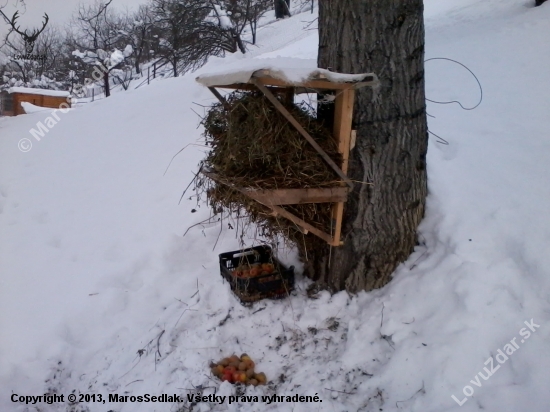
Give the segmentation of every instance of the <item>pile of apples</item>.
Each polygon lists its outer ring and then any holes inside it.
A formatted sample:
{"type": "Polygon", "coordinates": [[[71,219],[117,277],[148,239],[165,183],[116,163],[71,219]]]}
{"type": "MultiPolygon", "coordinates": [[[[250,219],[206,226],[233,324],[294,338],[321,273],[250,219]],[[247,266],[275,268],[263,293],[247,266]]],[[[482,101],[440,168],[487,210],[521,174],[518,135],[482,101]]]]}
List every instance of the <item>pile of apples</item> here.
{"type": "Polygon", "coordinates": [[[261,264],[259,263],[255,263],[251,265],[239,265],[236,269],[232,271],[232,276],[240,278],[252,278],[260,275],[269,274],[273,273],[275,270],[275,266],[271,263],[265,263],[261,264]]]}
{"type": "Polygon", "coordinates": [[[231,356],[223,359],[217,363],[212,363],[210,366],[213,375],[224,381],[232,383],[242,383],[246,385],[254,385],[252,386],[264,385],[268,382],[265,373],[256,373],[254,369],[255,364],[247,354],[242,354],[240,358],[236,355],[231,356]]]}

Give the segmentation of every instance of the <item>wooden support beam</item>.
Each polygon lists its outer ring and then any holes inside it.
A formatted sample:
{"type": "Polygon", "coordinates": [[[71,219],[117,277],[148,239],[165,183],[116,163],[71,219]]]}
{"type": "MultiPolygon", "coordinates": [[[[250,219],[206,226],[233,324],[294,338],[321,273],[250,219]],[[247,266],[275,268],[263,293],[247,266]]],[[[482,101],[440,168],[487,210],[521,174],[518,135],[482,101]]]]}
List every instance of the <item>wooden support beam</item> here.
{"type": "Polygon", "coordinates": [[[208,88],[217,99],[221,102],[225,109],[230,110],[231,108],[231,106],[229,104],[221,94],[213,87],[208,87],[208,88]]]}
{"type": "Polygon", "coordinates": [[[352,188],[353,188],[353,184],[343,171],[336,164],[300,124],[268,89],[256,79],[252,78],[251,80],[283,115],[304,137],[313,147],[346,184],[352,188]]]}
{"type": "Polygon", "coordinates": [[[287,205],[296,204],[319,203],[327,203],[346,202],[349,191],[348,187],[342,186],[343,187],[323,188],[294,189],[260,190],[245,189],[247,195],[252,198],[265,205],[287,205]]]}
{"type": "MultiPolygon", "coordinates": [[[[342,172],[347,173],[349,161],[349,155],[352,137],[352,122],[355,90],[343,90],[336,95],[335,107],[334,136],[337,142],[339,151],[342,155],[342,172]]],[[[341,234],[344,206],[344,202],[339,202],[333,207],[334,227],[334,241],[333,246],[339,246],[342,244],[341,240],[341,234]]]]}

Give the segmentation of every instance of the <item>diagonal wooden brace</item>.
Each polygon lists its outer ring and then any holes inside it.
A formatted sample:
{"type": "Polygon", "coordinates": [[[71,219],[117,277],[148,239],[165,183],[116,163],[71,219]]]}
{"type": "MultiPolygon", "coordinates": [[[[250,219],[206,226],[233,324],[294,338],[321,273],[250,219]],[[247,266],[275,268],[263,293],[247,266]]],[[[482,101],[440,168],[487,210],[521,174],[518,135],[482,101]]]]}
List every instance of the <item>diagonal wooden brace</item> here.
{"type": "Polygon", "coordinates": [[[292,115],[268,89],[255,78],[251,78],[251,82],[258,88],[283,115],[313,147],[326,162],[350,188],[353,188],[353,183],[342,170],[327,154],[318,144],[313,138],[300,124],[292,115]]]}
{"type": "Polygon", "coordinates": [[[213,87],[207,87],[222,104],[226,110],[231,110],[231,107],[224,97],[213,87]]]}
{"type": "Polygon", "coordinates": [[[263,204],[273,210],[273,215],[275,216],[280,215],[285,218],[291,221],[299,227],[301,228],[303,233],[307,234],[308,231],[325,241],[330,245],[334,244],[334,240],[332,236],[320,230],[291,213],[280,207],[275,205],[263,204]]]}

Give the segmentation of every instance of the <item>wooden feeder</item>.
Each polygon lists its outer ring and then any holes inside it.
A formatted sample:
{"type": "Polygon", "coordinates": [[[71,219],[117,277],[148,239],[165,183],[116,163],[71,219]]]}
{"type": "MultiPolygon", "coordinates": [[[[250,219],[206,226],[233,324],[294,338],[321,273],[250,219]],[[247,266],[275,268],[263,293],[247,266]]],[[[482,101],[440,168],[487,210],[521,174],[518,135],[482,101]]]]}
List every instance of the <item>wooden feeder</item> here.
{"type": "Polygon", "coordinates": [[[332,246],[342,246],[341,234],[344,206],[353,184],[347,175],[350,150],[355,146],[355,132],[352,125],[355,90],[366,86],[374,87],[379,84],[377,76],[371,73],[354,75],[340,74],[321,69],[310,69],[301,74],[300,78],[308,80],[297,82],[284,81],[284,70],[259,69],[243,76],[205,75],[199,76],[196,80],[208,88],[224,106],[229,107],[223,96],[217,89],[247,90],[260,90],[267,98],[311,145],[342,180],[341,187],[325,188],[261,190],[236,187],[214,173],[202,172],[208,177],[222,184],[228,185],[272,210],[274,216],[281,216],[293,222],[306,234],[310,232],[322,239],[332,246]],[[283,94],[288,102],[293,102],[295,95],[309,93],[327,93],[327,91],[335,93],[333,134],[342,157],[342,163],[338,166],[281,103],[275,94],[283,94]],[[305,203],[333,203],[333,233],[329,234],[317,228],[279,206],[305,203]]]}

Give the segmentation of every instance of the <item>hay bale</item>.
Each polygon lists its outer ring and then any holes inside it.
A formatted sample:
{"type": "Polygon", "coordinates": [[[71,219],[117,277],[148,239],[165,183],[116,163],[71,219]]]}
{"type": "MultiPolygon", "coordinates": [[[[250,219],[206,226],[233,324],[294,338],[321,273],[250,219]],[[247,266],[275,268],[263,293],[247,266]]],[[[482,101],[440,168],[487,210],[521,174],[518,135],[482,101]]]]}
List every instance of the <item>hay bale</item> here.
{"type": "MultiPolygon", "coordinates": [[[[229,110],[220,103],[214,104],[203,121],[205,141],[211,150],[201,166],[205,169],[213,172],[232,185],[242,188],[266,189],[335,187],[340,183],[340,179],[305,139],[267,99],[263,94],[256,92],[244,92],[238,91],[226,96],[229,110]]],[[[262,234],[269,237],[282,234],[287,239],[297,241],[297,236],[302,237],[293,223],[283,218],[273,218],[269,209],[230,187],[201,176],[197,185],[205,190],[209,203],[214,210],[245,211],[249,219],[260,227],[262,234]]],[[[341,164],[341,156],[331,132],[315,119],[310,109],[305,105],[284,105],[287,109],[337,164],[341,164]]],[[[330,233],[331,204],[283,205],[285,209],[322,230],[330,233]]]]}

